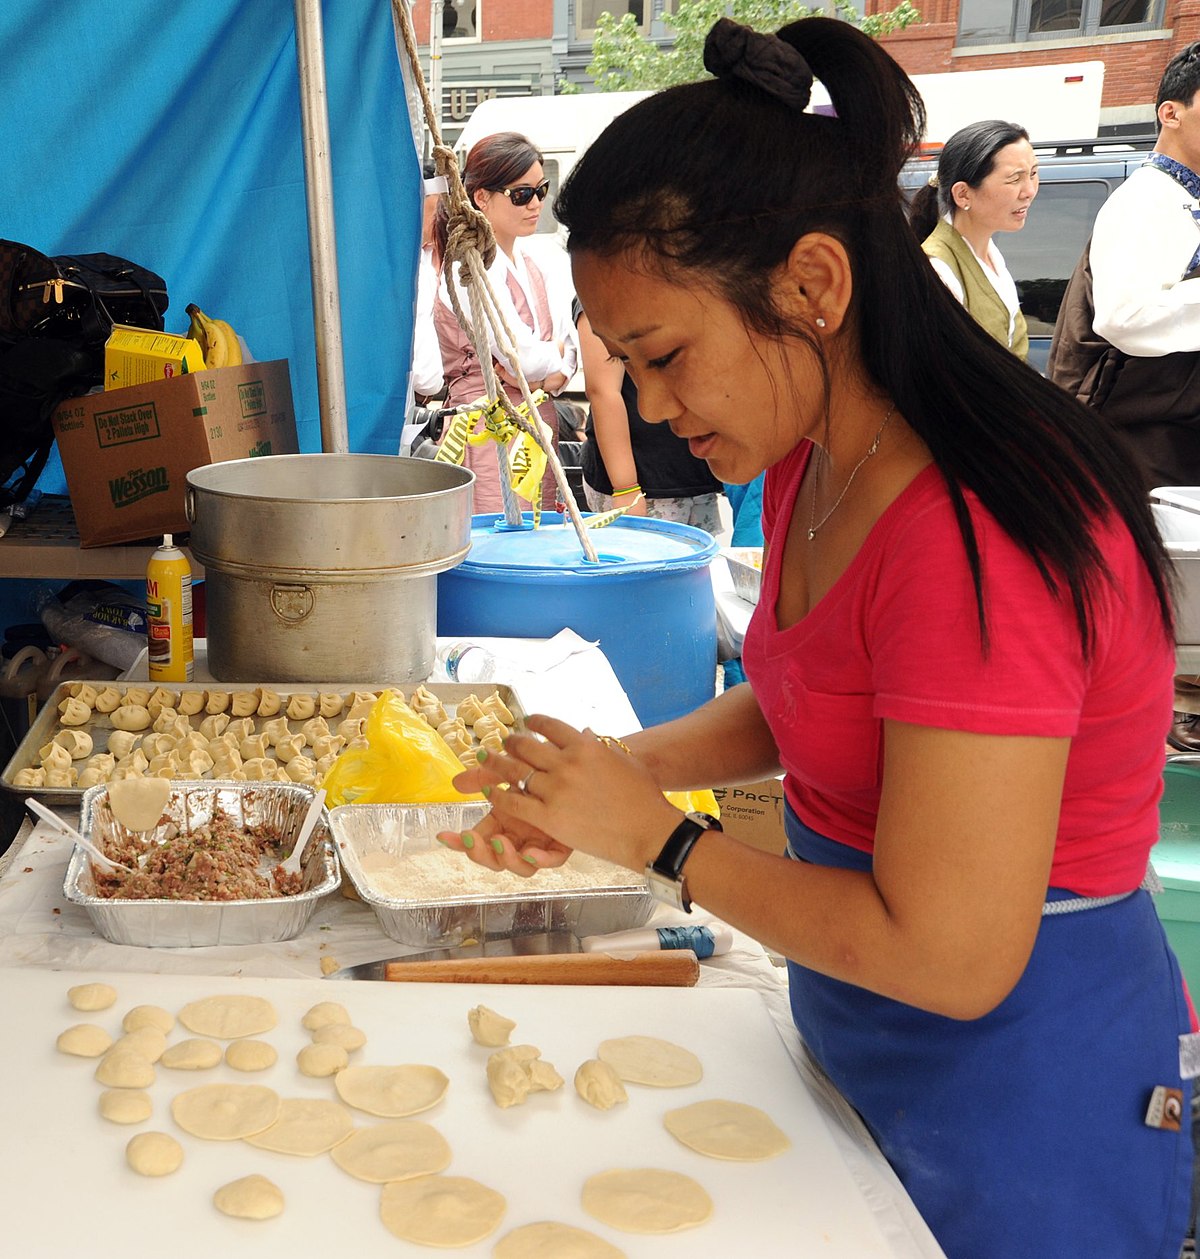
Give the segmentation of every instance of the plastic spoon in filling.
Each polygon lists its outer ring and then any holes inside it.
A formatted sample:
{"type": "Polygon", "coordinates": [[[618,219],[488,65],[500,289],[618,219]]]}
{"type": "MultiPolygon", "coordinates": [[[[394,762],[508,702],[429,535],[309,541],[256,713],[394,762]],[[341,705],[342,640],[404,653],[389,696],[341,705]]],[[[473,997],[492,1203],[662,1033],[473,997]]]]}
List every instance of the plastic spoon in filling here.
{"type": "Polygon", "coordinates": [[[300,873],[301,862],[308,840],[318,822],[324,803],[326,794],[324,789],[319,789],[315,794],[300,828],[290,855],[280,866],[285,873],[292,874],[300,873]]]}
{"type": "Polygon", "coordinates": [[[71,839],[92,857],[95,862],[111,871],[119,869],[131,873],[137,873],[134,869],[109,857],[89,840],[55,813],[35,799],[31,797],[25,800],[26,806],[37,816],[71,839]]]}

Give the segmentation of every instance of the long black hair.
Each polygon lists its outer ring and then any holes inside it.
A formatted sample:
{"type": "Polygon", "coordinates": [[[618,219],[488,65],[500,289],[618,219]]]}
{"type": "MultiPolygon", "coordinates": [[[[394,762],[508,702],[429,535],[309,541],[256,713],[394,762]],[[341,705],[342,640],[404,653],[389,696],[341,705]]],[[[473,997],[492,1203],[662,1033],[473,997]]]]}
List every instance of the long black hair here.
{"type": "Polygon", "coordinates": [[[956,132],[945,142],[938,159],[936,184],[927,184],[914,195],[910,208],[910,223],[919,241],[923,240],[934,230],[939,216],[952,213],[955,208],[952,189],[956,183],[965,182],[972,188],[978,188],[994,168],[996,155],[1002,149],[1021,140],[1028,141],[1030,136],[1025,128],[1017,124],[1000,120],[984,120],[970,124],[956,132]]]}
{"type": "Polygon", "coordinates": [[[1101,419],[1015,358],[977,325],[936,276],[906,221],[897,175],[924,131],[923,107],[913,83],[876,43],[842,21],[813,17],[791,23],[773,36],[756,35],[724,18],[710,31],[705,62],[719,77],[662,91],[620,114],[588,149],[557,198],[556,215],[569,228],[569,251],[625,257],[668,279],[685,273],[735,306],[748,328],[775,339],[805,342],[829,376],[818,338],[778,310],[766,279],[785,263],[796,240],[809,232],[825,232],[843,242],[855,277],[850,312],[865,370],[926,444],[947,486],[973,577],[982,639],[987,644],[983,573],[965,493],[969,489],[1036,565],[1050,591],[1071,599],[1085,654],[1093,649],[1091,584],[1108,573],[1091,525],[1113,510],[1125,521],[1155,586],[1164,627],[1172,626],[1169,565],[1130,455],[1101,419]],[[814,74],[828,91],[836,116],[801,111],[814,74]]]}

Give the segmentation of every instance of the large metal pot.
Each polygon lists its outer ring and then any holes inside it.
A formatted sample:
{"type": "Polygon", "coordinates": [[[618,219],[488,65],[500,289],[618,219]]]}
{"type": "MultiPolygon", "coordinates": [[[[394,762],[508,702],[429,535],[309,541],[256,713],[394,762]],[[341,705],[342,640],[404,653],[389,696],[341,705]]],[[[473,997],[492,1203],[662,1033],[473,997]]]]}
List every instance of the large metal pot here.
{"type": "Polygon", "coordinates": [[[190,549],[206,571],[208,667],[216,679],[228,681],[350,681],[409,682],[425,679],[433,668],[436,627],[436,575],[462,561],[470,546],[472,472],[455,466],[399,456],[318,454],[273,456],[224,462],[197,468],[187,475],[187,513],[191,526],[190,549]]]}

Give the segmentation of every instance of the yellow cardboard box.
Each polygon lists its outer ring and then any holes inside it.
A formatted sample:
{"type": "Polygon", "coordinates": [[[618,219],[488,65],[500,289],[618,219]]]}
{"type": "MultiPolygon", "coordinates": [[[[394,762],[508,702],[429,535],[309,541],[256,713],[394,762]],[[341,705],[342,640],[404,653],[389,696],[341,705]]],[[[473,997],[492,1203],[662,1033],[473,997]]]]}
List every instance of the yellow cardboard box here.
{"type": "Polygon", "coordinates": [[[189,527],[185,509],[186,475],[191,469],[217,462],[256,456],[297,453],[298,444],[287,360],[276,360],[198,372],[122,389],[87,395],[63,402],[53,414],[53,424],[82,545],[87,547],[154,538],[165,532],[186,533],[189,527]]]}
{"type": "Polygon", "coordinates": [[[113,327],[105,346],[105,390],[113,390],[203,371],[205,367],[203,352],[198,342],[191,338],[118,324],[113,327]]]}
{"type": "Polygon", "coordinates": [[[754,783],[712,788],[720,809],[720,819],[724,830],[737,839],[769,852],[782,855],[786,842],[784,823],[784,798],[781,778],[770,778],[754,783]]]}

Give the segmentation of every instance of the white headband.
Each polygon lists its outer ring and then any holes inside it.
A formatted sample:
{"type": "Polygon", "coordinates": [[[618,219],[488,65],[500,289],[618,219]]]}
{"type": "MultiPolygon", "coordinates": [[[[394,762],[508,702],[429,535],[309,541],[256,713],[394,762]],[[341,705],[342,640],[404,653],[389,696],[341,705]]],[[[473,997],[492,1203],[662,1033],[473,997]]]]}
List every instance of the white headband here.
{"type": "Polygon", "coordinates": [[[437,176],[423,181],[424,185],[424,195],[428,196],[433,195],[444,194],[448,192],[448,182],[446,176],[437,176]]]}

